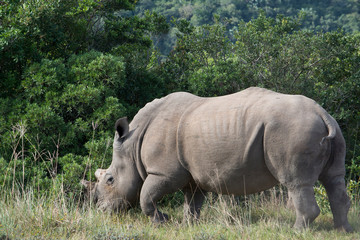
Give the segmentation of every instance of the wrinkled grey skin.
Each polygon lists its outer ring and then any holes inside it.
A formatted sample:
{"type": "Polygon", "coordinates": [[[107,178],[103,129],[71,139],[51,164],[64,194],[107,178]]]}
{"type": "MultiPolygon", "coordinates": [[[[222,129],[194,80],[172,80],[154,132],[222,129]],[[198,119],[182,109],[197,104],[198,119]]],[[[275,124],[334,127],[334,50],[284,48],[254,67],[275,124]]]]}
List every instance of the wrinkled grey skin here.
{"type": "Polygon", "coordinates": [[[91,186],[89,182],[82,182],[94,196],[99,208],[106,210],[124,210],[133,205],[139,200],[143,213],[151,217],[154,222],[164,222],[169,218],[157,209],[156,204],[165,194],[173,193],[181,189],[185,194],[184,214],[198,219],[205,192],[240,195],[255,193],[268,189],[280,183],[287,187],[289,192],[289,204],[294,206],[296,213],[296,221],[294,227],[301,229],[307,226],[321,213],[315,200],[313,186],[318,179],[326,188],[333,214],[335,228],[347,231],[352,231],[347,219],[350,202],[346,192],[344,179],[345,143],[337,122],[322,108],[312,100],[300,95],[285,95],[259,88],[250,88],[231,95],[212,98],[202,98],[183,92],[175,93],[153,101],[140,110],[129,126],[125,117],[116,121],[116,129],[113,146],[113,158],[109,169],[96,171],[97,183],[91,186]]]}

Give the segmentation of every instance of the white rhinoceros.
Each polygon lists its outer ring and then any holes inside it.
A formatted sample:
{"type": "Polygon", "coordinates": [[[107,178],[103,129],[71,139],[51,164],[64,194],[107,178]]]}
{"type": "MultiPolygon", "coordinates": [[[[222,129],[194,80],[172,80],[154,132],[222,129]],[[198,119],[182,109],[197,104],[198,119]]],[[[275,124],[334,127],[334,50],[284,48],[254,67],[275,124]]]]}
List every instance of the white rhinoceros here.
{"type": "MultiPolygon", "coordinates": [[[[167,215],[159,211],[156,204],[165,194],[173,193],[181,189],[185,195],[185,212],[198,219],[205,192],[214,192],[224,194],[242,195],[254,193],[268,189],[279,183],[287,187],[291,201],[296,210],[295,228],[303,228],[313,221],[321,212],[315,200],[313,186],[318,179],[326,188],[334,218],[335,228],[351,231],[347,218],[350,202],[346,192],[344,178],[345,142],[337,122],[321,107],[314,100],[298,95],[286,95],[259,88],[250,88],[231,95],[209,98],[198,97],[184,92],[173,93],[163,98],[154,100],[139,111],[129,125],[126,118],[119,119],[115,126],[116,130],[113,145],[113,158],[109,169],[96,171],[97,182],[90,190],[99,208],[115,210],[127,209],[139,200],[143,213],[151,217],[154,222],[162,222],[168,219],[167,215]]],[[[88,181],[82,181],[85,186],[93,186],[88,181]]]]}

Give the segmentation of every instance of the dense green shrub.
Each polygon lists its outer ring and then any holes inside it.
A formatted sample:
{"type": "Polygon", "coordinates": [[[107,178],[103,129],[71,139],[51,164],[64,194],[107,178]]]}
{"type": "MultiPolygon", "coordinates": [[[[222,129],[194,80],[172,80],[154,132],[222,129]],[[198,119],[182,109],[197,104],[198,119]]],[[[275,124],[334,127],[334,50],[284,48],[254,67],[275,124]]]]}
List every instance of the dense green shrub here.
{"type": "Polygon", "coordinates": [[[360,35],[347,34],[341,30],[327,33],[317,33],[301,30],[301,16],[295,19],[281,16],[272,19],[262,14],[258,18],[248,22],[240,22],[237,32],[233,32],[234,42],[229,41],[229,35],[222,23],[218,22],[213,25],[206,25],[194,28],[183,20],[176,23],[180,32],[177,44],[165,63],[161,66],[165,77],[172,80],[177,84],[177,88],[195,93],[204,96],[216,96],[234,92],[252,86],[259,86],[285,93],[305,95],[315,100],[337,119],[344,134],[347,142],[347,160],[348,176],[357,181],[358,176],[350,174],[360,163],[357,158],[359,151],[359,123],[360,113],[359,109],[360,59],[360,35]]]}
{"type": "Polygon", "coordinates": [[[119,118],[127,115],[131,118],[142,105],[165,92],[162,88],[162,80],[154,75],[149,65],[153,51],[150,36],[154,37],[167,31],[168,25],[163,17],[155,13],[147,13],[144,17],[121,15],[119,11],[133,9],[135,0],[85,1],[74,0],[66,1],[29,1],[19,0],[0,3],[0,153],[1,185],[7,187],[32,187],[40,191],[62,186],[63,191],[70,192],[79,190],[79,180],[83,178],[92,179],[96,168],[109,166],[111,159],[111,144],[114,122],[119,118]]]}
{"type": "MultiPolygon", "coordinates": [[[[347,166],[350,188],[358,192],[360,157],[359,131],[360,107],[360,35],[346,33],[341,30],[329,32],[313,32],[301,29],[311,21],[301,13],[295,18],[279,15],[272,17],[265,16],[276,14],[275,8],[267,8],[263,11],[242,12],[243,19],[223,20],[239,13],[239,9],[266,5],[264,1],[240,1],[232,6],[230,1],[211,3],[206,0],[206,11],[195,1],[177,9],[172,2],[166,3],[168,13],[180,14],[191,20],[173,19],[172,37],[176,37],[176,45],[165,59],[153,44],[159,47],[170,27],[163,15],[147,12],[136,16],[123,10],[133,9],[136,1],[128,0],[94,1],[90,0],[52,1],[19,0],[0,3],[0,187],[11,189],[32,187],[40,193],[54,187],[55,191],[78,193],[80,179],[94,180],[94,172],[98,167],[107,168],[111,161],[111,151],[114,123],[118,117],[128,116],[130,120],[140,108],[150,101],[174,91],[187,91],[203,96],[216,96],[232,93],[251,86],[260,86],[286,93],[305,95],[317,101],[338,120],[347,141],[347,166]],[[190,22],[207,25],[194,27],[190,22]],[[208,10],[218,14],[205,16],[208,10]],[[251,16],[259,16],[250,21],[251,16]]],[[[141,3],[151,5],[147,0],[141,3]]],[[[165,199],[165,203],[174,201],[165,199]]],[[[284,1],[290,6],[290,1],[284,1]]]]}
{"type": "MultiPolygon", "coordinates": [[[[61,59],[53,60],[45,59],[39,63],[34,63],[27,69],[22,85],[24,90],[19,109],[15,108],[11,114],[2,118],[2,122],[12,121],[15,125],[2,128],[3,134],[0,138],[6,144],[7,148],[14,149],[2,152],[4,157],[15,162],[14,167],[21,170],[21,163],[25,164],[26,172],[23,184],[31,184],[36,182],[37,186],[45,189],[49,187],[49,183],[45,183],[47,178],[61,177],[68,191],[74,183],[82,177],[86,177],[85,173],[86,165],[83,157],[76,154],[85,155],[91,152],[92,158],[101,161],[100,157],[109,159],[109,148],[99,147],[100,143],[106,146],[108,139],[113,133],[113,125],[117,118],[126,115],[126,110],[115,96],[125,84],[125,65],[122,58],[93,51],[82,55],[74,55],[67,61],[61,59]],[[24,154],[24,159],[18,160],[24,154]]],[[[22,171],[15,171],[19,176],[12,176],[17,179],[22,179],[22,171]]],[[[75,184],[73,189],[79,189],[75,184]]],[[[92,165],[97,167],[97,163],[92,165]]]]}

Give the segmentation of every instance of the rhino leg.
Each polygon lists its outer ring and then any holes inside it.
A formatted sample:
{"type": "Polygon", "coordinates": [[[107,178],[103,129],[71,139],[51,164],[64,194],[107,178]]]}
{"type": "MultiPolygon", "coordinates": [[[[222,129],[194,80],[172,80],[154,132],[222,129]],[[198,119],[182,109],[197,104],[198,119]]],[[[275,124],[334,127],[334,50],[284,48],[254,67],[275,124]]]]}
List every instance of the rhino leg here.
{"type": "Polygon", "coordinates": [[[168,221],[168,216],[160,211],[159,211],[157,207],[157,203],[164,195],[172,193],[184,187],[189,181],[189,177],[183,175],[176,177],[170,177],[163,175],[159,175],[149,174],[145,180],[140,193],[140,202],[141,208],[144,214],[150,217],[154,223],[162,223],[168,221]]]}
{"type": "Polygon", "coordinates": [[[298,229],[302,229],[308,227],[310,223],[314,221],[316,217],[320,214],[320,210],[316,202],[314,192],[313,185],[302,185],[293,188],[289,190],[292,202],[296,211],[296,221],[294,227],[298,229]]]}
{"type": "Polygon", "coordinates": [[[292,192],[288,191],[288,197],[287,204],[287,208],[292,209],[294,209],[294,206],[292,198],[291,193],[292,192]]]}
{"type": "Polygon", "coordinates": [[[200,213],[203,202],[205,198],[205,196],[203,192],[197,187],[194,188],[191,184],[190,186],[183,189],[184,193],[184,220],[186,221],[190,221],[193,219],[198,220],[200,216],[200,213]]]}
{"type": "Polygon", "coordinates": [[[339,230],[343,230],[348,232],[352,232],[352,228],[349,223],[347,218],[347,214],[349,210],[350,206],[350,201],[346,191],[344,176],[340,176],[332,178],[328,178],[325,180],[321,180],[327,192],[329,198],[331,210],[332,210],[334,221],[334,227],[339,230]]]}

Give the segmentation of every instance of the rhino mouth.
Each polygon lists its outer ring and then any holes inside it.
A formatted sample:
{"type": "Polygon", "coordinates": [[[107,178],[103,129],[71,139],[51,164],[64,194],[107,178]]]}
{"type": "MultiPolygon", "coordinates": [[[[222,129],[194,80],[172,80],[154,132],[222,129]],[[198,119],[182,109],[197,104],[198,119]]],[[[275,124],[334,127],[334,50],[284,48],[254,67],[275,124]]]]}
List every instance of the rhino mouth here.
{"type": "Polygon", "coordinates": [[[127,211],[130,207],[130,203],[125,200],[120,198],[108,200],[98,198],[96,202],[96,207],[100,210],[104,212],[113,212],[117,213],[127,211]]]}

